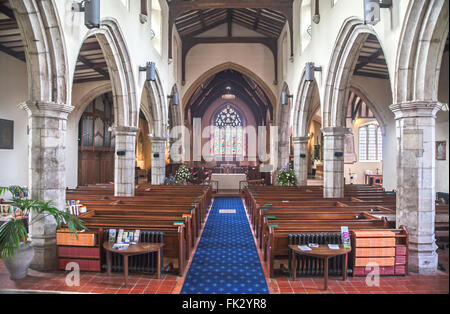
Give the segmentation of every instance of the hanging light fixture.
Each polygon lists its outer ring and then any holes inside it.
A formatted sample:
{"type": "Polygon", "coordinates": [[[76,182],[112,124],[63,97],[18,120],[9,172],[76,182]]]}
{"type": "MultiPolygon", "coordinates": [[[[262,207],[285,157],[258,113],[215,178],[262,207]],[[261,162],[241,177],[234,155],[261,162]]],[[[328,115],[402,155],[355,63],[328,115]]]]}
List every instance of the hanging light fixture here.
{"type": "Polygon", "coordinates": [[[231,93],[231,87],[227,86],[229,87],[226,87],[226,95],[225,93],[222,97],[222,99],[227,100],[235,100],[236,98],[236,96],[235,95],[231,93]]]}

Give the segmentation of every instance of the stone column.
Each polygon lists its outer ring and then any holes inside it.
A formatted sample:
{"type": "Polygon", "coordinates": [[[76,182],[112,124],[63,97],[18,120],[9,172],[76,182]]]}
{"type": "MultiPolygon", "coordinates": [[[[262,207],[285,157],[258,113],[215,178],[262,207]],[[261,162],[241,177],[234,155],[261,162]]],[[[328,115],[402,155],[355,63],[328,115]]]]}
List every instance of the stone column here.
{"type": "Polygon", "coordinates": [[[284,140],[279,142],[279,146],[278,147],[279,151],[278,160],[278,170],[285,168],[288,165],[289,161],[289,148],[290,144],[289,141],[286,141],[284,140]]]}
{"type": "Polygon", "coordinates": [[[294,143],[294,168],[299,186],[307,186],[308,170],[308,147],[309,137],[298,137],[293,139],[294,143]]]}
{"type": "MultiPolygon", "coordinates": [[[[22,106],[28,112],[29,134],[29,185],[31,198],[37,200],[52,201],[59,210],[64,210],[65,204],[66,175],[65,170],[65,137],[68,115],[74,107],[60,104],[45,102],[33,102],[29,101],[22,106]]],[[[34,258],[30,267],[36,270],[47,271],[56,269],[57,264],[56,253],[56,221],[51,217],[32,214],[30,220],[35,221],[30,228],[30,233],[35,253],[34,258]]]]}
{"type": "Polygon", "coordinates": [[[139,128],[124,126],[114,126],[115,140],[115,155],[114,190],[115,196],[119,196],[130,197],[134,196],[135,190],[135,169],[136,161],[135,163],[136,149],[136,136],[139,128]]]}
{"type": "Polygon", "coordinates": [[[389,106],[395,115],[396,123],[396,134],[398,142],[397,161],[397,205],[396,219],[397,227],[405,226],[409,233],[409,267],[411,271],[427,274],[436,272],[437,268],[438,258],[436,251],[437,247],[435,243],[435,123],[436,115],[442,105],[436,102],[410,102],[389,106]]]}
{"type": "Polygon", "coordinates": [[[324,198],[339,198],[344,197],[344,139],[347,129],[343,127],[331,127],[322,129],[324,140],[324,198]]]}
{"type": "Polygon", "coordinates": [[[164,183],[165,175],[165,150],[166,140],[167,139],[163,138],[151,137],[152,149],[152,184],[156,185],[160,185],[164,183]]]}

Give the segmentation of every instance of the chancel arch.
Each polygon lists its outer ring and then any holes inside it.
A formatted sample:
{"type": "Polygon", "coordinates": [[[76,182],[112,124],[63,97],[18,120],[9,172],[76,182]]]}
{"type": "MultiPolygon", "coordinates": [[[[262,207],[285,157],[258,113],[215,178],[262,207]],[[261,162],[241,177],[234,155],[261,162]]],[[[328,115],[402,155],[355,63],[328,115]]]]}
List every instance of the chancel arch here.
{"type": "MultiPolygon", "coordinates": [[[[259,167],[261,162],[258,157],[258,149],[261,145],[258,141],[258,131],[262,125],[265,129],[272,118],[274,110],[271,99],[274,95],[265,93],[268,87],[259,85],[260,79],[255,78],[251,72],[242,67],[231,63],[227,63],[208,71],[203,77],[203,82],[196,82],[186,93],[183,99],[185,123],[191,126],[191,160],[190,165],[196,167],[220,167],[224,164],[228,165],[232,164],[241,169],[248,167],[259,167]],[[203,133],[203,139],[199,141],[200,135],[193,135],[194,131],[203,133]],[[195,147],[200,147],[201,154],[195,151],[195,147]],[[250,77],[245,73],[251,73],[250,77]]],[[[266,160],[268,165],[271,160],[266,160]]]]}

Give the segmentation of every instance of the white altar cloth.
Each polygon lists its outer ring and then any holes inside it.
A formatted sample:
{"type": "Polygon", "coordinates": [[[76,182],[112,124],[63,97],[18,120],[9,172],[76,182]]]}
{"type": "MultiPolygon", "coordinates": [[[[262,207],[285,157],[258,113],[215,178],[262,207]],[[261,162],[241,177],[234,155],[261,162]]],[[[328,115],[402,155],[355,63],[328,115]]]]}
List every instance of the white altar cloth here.
{"type": "Polygon", "coordinates": [[[218,189],[221,190],[238,190],[239,188],[239,182],[242,181],[246,181],[247,179],[246,174],[212,174],[211,180],[216,181],[218,181],[218,189]]]}

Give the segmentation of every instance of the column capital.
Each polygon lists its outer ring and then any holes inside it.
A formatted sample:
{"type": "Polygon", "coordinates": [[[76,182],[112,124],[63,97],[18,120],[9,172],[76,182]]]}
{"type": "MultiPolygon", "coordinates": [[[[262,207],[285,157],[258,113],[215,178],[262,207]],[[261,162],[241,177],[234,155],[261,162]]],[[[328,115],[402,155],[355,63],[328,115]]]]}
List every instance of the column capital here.
{"type": "Polygon", "coordinates": [[[152,143],[162,143],[167,141],[167,138],[154,136],[150,134],[149,135],[150,139],[152,143]]]}
{"type": "Polygon", "coordinates": [[[308,136],[304,136],[306,137],[294,137],[293,139],[294,143],[308,143],[310,139],[310,137],[308,136]]]}
{"type": "Polygon", "coordinates": [[[113,130],[116,135],[135,136],[139,130],[140,129],[136,127],[126,126],[115,126],[114,125],[113,130]]]}
{"type": "Polygon", "coordinates": [[[348,128],[340,126],[338,127],[326,127],[321,129],[324,136],[343,136],[348,133],[351,132],[348,128]]]}
{"type": "Polygon", "coordinates": [[[73,111],[75,107],[68,105],[51,102],[37,101],[33,101],[29,100],[24,103],[19,104],[18,107],[24,110],[28,113],[29,117],[45,117],[63,119],[67,119],[68,115],[73,111]]]}
{"type": "Polygon", "coordinates": [[[394,114],[396,120],[404,118],[411,118],[428,117],[435,118],[438,111],[442,108],[443,104],[439,102],[427,101],[414,101],[408,102],[398,104],[394,104],[389,107],[394,114]]]}

